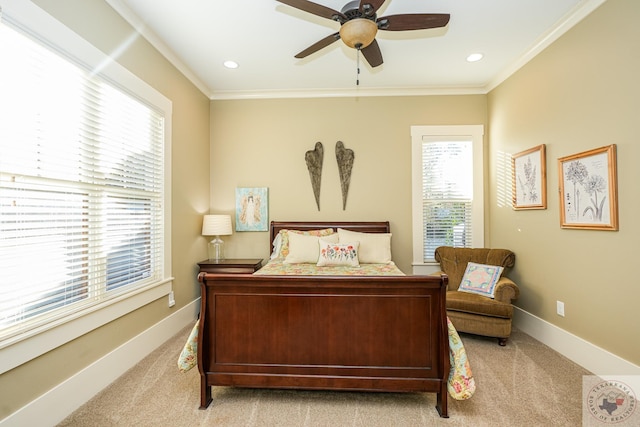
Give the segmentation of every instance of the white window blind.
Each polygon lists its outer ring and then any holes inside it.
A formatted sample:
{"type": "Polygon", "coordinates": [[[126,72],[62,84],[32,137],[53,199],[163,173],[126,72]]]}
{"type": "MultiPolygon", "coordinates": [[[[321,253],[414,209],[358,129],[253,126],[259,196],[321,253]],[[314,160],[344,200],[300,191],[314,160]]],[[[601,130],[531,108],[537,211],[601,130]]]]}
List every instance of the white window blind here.
{"type": "Polygon", "coordinates": [[[413,270],[414,274],[429,274],[435,271],[432,266],[437,265],[434,256],[435,249],[440,246],[473,247],[482,247],[484,243],[484,214],[483,125],[455,125],[453,126],[412,126],[412,186],[413,270]]]}
{"type": "Polygon", "coordinates": [[[423,229],[425,233],[423,254],[426,261],[434,258],[435,249],[440,246],[471,247],[473,230],[471,226],[473,194],[473,149],[471,140],[449,141],[439,141],[423,141],[422,146],[423,229]]]}
{"type": "Polygon", "coordinates": [[[165,173],[164,154],[165,116],[162,112],[124,91],[100,75],[91,71],[5,21],[0,23],[0,161],[0,340],[109,300],[164,279],[164,235],[165,173]]]}

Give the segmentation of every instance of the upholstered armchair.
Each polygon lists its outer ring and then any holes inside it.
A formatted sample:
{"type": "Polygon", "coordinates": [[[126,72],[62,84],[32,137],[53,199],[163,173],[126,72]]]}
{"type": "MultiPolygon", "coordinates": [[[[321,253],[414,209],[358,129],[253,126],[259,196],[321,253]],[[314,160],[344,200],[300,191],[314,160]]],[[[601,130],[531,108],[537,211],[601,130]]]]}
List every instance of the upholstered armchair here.
{"type": "Polygon", "coordinates": [[[513,266],[515,261],[515,255],[512,251],[504,249],[474,248],[458,248],[443,246],[437,248],[435,252],[435,260],[439,262],[441,271],[433,274],[446,274],[449,279],[446,300],[447,314],[457,331],[498,338],[499,345],[504,346],[511,332],[511,326],[513,314],[513,308],[511,301],[517,298],[519,294],[519,290],[516,284],[503,274],[513,266]],[[474,293],[462,292],[459,288],[469,262],[486,265],[499,266],[504,268],[495,285],[493,294],[494,298],[474,293]]]}

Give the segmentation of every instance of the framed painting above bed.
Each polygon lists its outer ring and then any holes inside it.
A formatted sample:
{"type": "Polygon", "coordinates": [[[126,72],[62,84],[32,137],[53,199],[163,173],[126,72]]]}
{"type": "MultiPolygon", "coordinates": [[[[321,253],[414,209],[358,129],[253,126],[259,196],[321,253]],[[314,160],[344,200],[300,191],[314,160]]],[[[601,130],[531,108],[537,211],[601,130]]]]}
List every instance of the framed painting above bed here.
{"type": "Polygon", "coordinates": [[[268,231],[268,192],[267,188],[259,187],[261,188],[236,188],[236,231],[268,231]]]}

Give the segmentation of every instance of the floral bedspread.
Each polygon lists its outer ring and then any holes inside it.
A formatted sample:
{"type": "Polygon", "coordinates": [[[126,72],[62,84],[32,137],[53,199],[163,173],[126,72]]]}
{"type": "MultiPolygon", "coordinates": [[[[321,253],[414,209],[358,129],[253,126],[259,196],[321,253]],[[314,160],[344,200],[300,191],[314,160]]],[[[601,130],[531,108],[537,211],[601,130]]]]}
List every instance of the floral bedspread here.
{"type": "Polygon", "coordinates": [[[277,258],[270,261],[258,271],[253,274],[258,275],[318,275],[347,276],[361,276],[365,275],[376,276],[404,276],[404,273],[392,262],[388,264],[361,264],[357,267],[342,265],[325,266],[319,267],[312,263],[284,264],[282,258],[277,258]]]}
{"type": "Polygon", "coordinates": [[[449,394],[456,400],[465,400],[470,398],[474,394],[476,387],[472,372],[466,353],[466,351],[457,331],[447,316],[450,357],[450,361],[451,367],[447,386],[449,394]]]}
{"type": "MultiPolygon", "coordinates": [[[[457,400],[465,400],[470,398],[474,394],[476,387],[464,346],[455,328],[447,317],[450,354],[450,359],[451,367],[448,379],[447,388],[450,396],[457,400]]],[[[197,348],[198,322],[196,322],[178,359],[178,366],[181,372],[186,372],[197,365],[197,348]]]]}

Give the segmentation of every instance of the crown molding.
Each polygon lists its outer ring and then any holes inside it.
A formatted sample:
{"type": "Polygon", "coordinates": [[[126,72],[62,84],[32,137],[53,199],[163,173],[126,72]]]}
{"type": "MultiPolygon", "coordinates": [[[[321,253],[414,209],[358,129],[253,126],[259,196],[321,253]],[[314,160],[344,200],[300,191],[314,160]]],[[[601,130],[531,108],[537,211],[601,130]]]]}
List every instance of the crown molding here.
{"type": "Polygon", "coordinates": [[[204,94],[210,97],[212,92],[210,88],[192,72],[190,68],[165,44],[157,34],[147,27],[145,23],[127,6],[121,0],[104,0],[139,33],[190,81],[204,94]]]}
{"type": "Polygon", "coordinates": [[[325,89],[285,90],[261,91],[218,91],[211,93],[210,100],[256,99],[297,98],[328,98],[351,97],[374,97],[397,96],[417,96],[440,95],[456,95],[487,94],[486,87],[474,86],[463,86],[437,87],[400,87],[378,88],[361,88],[343,89],[345,88],[325,89]]]}
{"type": "Polygon", "coordinates": [[[558,23],[536,40],[526,52],[507,67],[486,85],[486,92],[493,90],[558,39],[601,5],[608,0],[585,0],[582,4],[577,5],[560,19],[558,23]]]}

